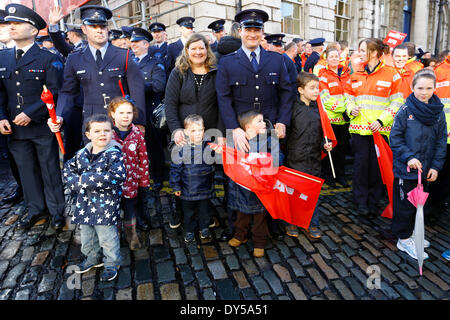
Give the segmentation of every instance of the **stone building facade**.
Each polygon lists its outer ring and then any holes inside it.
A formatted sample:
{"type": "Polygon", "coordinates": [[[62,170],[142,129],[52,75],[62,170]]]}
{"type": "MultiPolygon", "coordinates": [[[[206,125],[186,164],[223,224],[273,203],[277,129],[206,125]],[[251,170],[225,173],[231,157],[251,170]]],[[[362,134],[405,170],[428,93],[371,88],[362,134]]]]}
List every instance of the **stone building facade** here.
{"type": "MultiPolygon", "coordinates": [[[[288,35],[288,39],[299,37],[306,39],[324,37],[327,42],[338,40],[348,40],[351,48],[356,48],[361,39],[369,37],[384,38],[390,29],[408,33],[409,39],[425,50],[434,52],[437,34],[439,1],[433,0],[107,0],[108,5],[114,12],[116,26],[135,24],[139,26],[144,22],[144,27],[155,21],[161,22],[168,26],[167,30],[168,42],[174,41],[180,35],[175,21],[180,17],[190,15],[196,18],[195,24],[195,32],[211,32],[206,28],[210,22],[217,19],[226,19],[225,29],[228,30],[236,13],[240,10],[251,8],[257,8],[265,10],[269,15],[269,20],[265,25],[265,33],[284,33],[288,35]],[[145,20],[141,19],[144,12],[145,20]]],[[[449,1],[441,1],[445,4],[442,7],[439,50],[450,48],[450,6],[449,1]]],[[[97,0],[87,4],[100,4],[106,2],[97,0]]]]}

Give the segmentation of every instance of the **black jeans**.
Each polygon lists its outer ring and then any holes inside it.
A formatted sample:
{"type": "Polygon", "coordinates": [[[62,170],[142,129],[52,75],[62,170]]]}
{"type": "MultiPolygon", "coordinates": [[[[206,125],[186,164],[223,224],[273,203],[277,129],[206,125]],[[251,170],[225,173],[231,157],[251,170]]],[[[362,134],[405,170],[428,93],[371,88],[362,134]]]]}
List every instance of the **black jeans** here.
{"type": "Polygon", "coordinates": [[[197,200],[193,201],[185,200],[181,200],[182,207],[184,214],[184,228],[186,232],[194,232],[197,224],[198,223],[199,230],[204,230],[202,229],[208,228],[210,220],[209,207],[209,198],[204,200],[197,200]],[[195,215],[197,210],[197,216],[195,215]]]}

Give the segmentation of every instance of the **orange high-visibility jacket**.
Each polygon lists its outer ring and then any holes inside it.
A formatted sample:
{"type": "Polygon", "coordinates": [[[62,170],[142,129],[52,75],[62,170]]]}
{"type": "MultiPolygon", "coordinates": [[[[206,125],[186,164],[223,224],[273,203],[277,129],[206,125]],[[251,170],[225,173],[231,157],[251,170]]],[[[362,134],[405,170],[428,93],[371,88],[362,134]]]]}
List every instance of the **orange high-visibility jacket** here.
{"type": "Polygon", "coordinates": [[[305,54],[307,53],[303,52],[301,55],[302,65],[302,69],[304,68],[306,61],[307,60],[309,56],[305,54]]]}
{"type": "Polygon", "coordinates": [[[412,86],[412,81],[414,77],[414,73],[410,70],[403,69],[401,70],[397,69],[397,70],[400,74],[402,78],[401,89],[400,89],[403,94],[403,97],[406,102],[407,97],[412,93],[411,84],[412,86]]]}
{"type": "Polygon", "coordinates": [[[346,112],[346,102],[344,88],[350,76],[348,69],[343,69],[340,76],[332,70],[330,70],[327,66],[319,71],[319,87],[321,100],[323,105],[332,124],[340,125],[348,122],[343,118],[343,113],[346,112]]]}
{"type": "Polygon", "coordinates": [[[363,135],[372,135],[368,122],[372,123],[378,119],[384,124],[379,131],[383,135],[389,136],[394,117],[399,108],[403,105],[404,101],[402,92],[400,90],[402,80],[400,75],[395,68],[385,65],[381,62],[371,74],[368,74],[366,70],[354,72],[349,78],[345,87],[345,95],[347,99],[347,113],[351,120],[349,130],[352,133],[363,135]],[[350,114],[354,106],[360,106],[360,114],[356,117],[350,114]]]}
{"type": "Polygon", "coordinates": [[[409,59],[405,65],[405,67],[404,68],[409,71],[413,72],[413,74],[414,74],[421,69],[425,68],[424,67],[424,65],[420,62],[416,60],[416,57],[412,57],[414,58],[409,59]]]}
{"type": "Polygon", "coordinates": [[[444,110],[446,118],[448,135],[447,144],[450,144],[450,53],[443,62],[436,66],[434,70],[436,75],[436,94],[441,100],[444,105],[444,110]]]}
{"type": "Polygon", "coordinates": [[[327,63],[325,58],[320,58],[318,62],[315,65],[312,71],[314,72],[311,72],[317,76],[319,75],[319,71],[324,68],[326,68],[327,63]]]}

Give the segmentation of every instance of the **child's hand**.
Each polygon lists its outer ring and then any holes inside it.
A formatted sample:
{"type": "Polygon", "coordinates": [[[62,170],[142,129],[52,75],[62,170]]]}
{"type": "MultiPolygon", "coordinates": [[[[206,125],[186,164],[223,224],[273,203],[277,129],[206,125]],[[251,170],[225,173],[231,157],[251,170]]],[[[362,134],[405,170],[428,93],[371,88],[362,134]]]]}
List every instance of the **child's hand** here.
{"type": "Polygon", "coordinates": [[[324,147],[324,149],[328,152],[332,150],[332,143],[328,142],[330,143],[325,143],[323,147],[324,147]]]}
{"type": "Polygon", "coordinates": [[[438,172],[434,169],[430,169],[427,176],[427,181],[429,182],[433,182],[437,179],[438,175],[438,172]]]}
{"type": "Polygon", "coordinates": [[[410,168],[419,170],[419,172],[422,172],[422,165],[420,161],[418,159],[414,158],[407,162],[409,163],[407,164],[410,168]]]}
{"type": "Polygon", "coordinates": [[[181,195],[181,191],[176,191],[175,190],[174,195],[179,197],[181,195]]]}

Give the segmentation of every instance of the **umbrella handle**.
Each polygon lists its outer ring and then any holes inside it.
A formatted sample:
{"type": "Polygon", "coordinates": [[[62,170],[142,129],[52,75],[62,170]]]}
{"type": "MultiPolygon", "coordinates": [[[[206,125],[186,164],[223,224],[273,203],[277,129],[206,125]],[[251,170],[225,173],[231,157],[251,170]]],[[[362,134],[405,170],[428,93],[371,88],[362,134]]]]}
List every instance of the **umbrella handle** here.
{"type": "MultiPolygon", "coordinates": [[[[422,179],[420,171],[418,169],[418,185],[421,185],[422,183],[421,179],[422,179]]],[[[410,168],[411,167],[407,166],[407,171],[409,174],[410,170],[410,168]]]]}

